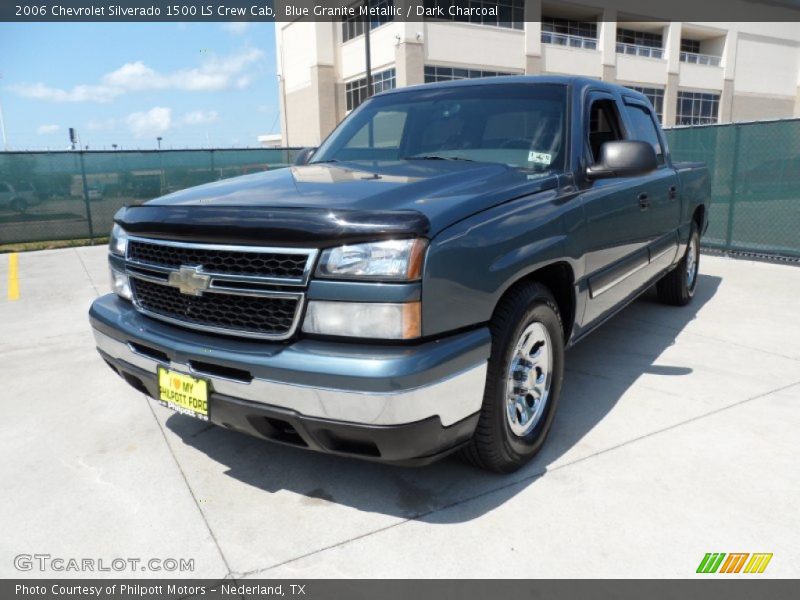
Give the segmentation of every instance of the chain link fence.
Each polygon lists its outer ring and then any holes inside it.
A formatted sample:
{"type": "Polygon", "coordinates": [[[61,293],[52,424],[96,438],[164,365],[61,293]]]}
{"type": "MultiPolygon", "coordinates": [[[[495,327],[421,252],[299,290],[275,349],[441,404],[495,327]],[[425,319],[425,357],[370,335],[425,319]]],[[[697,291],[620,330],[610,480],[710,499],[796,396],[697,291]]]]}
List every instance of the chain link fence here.
{"type": "Polygon", "coordinates": [[[113,216],[123,205],[139,204],[156,197],[188,187],[236,176],[285,167],[291,163],[298,149],[217,149],[209,150],[26,152],[0,152],[0,244],[102,237],[109,234],[113,216]]]}
{"type": "Polygon", "coordinates": [[[710,223],[708,231],[702,241],[705,246],[731,252],[741,252],[800,258],[800,118],[787,120],[673,128],[666,132],[673,159],[677,161],[703,161],[708,165],[712,183],[712,196],[709,214],[710,223]]]}
{"type": "MultiPolygon", "coordinates": [[[[0,244],[98,237],[108,235],[115,212],[123,205],[137,204],[167,193],[188,187],[239,175],[283,167],[291,163],[298,149],[270,149],[168,151],[0,152],[0,244]]],[[[777,121],[674,128],[666,131],[673,158],[679,161],[703,161],[708,165],[712,180],[712,193],[709,230],[703,240],[705,246],[723,250],[800,257],[800,118],[777,121]]]]}

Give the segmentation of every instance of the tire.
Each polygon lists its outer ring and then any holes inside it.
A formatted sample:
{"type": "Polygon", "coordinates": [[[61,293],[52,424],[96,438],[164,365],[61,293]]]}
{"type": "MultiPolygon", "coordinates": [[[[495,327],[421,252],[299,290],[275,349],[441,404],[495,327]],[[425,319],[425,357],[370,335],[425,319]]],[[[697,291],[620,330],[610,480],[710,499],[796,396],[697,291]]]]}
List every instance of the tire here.
{"type": "Polygon", "coordinates": [[[678,265],[671,271],[662,277],[657,283],[657,294],[660,301],[668,305],[679,306],[687,305],[694,297],[698,276],[700,255],[699,250],[699,231],[697,225],[693,222],[685,254],[678,265]]]}
{"type": "Polygon", "coordinates": [[[10,206],[13,210],[19,213],[24,214],[27,210],[27,203],[24,198],[16,198],[11,201],[10,206]]]}
{"type": "Polygon", "coordinates": [[[479,419],[473,438],[462,451],[464,458],[477,467],[501,473],[510,473],[520,468],[534,457],[541,448],[551,427],[559,399],[563,379],[564,359],[564,333],[558,308],[549,289],[533,281],[514,289],[501,301],[490,323],[492,343],[483,402],[479,419]],[[525,422],[521,418],[520,405],[527,412],[525,422]],[[511,402],[509,391],[517,392],[511,402]],[[533,344],[532,351],[527,350],[526,344],[533,344]]]}

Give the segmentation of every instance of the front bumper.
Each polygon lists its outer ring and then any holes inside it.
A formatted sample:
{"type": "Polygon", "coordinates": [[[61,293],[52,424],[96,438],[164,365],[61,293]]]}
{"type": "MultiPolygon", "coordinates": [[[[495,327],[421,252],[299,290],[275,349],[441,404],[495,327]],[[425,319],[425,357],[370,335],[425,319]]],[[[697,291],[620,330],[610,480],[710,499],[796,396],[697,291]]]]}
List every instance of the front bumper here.
{"type": "Polygon", "coordinates": [[[214,423],[266,439],[322,451],[398,463],[419,463],[431,461],[467,442],[474,431],[482,401],[490,343],[489,331],[484,328],[413,346],[389,346],[302,340],[289,344],[235,339],[194,332],[148,318],[112,294],[96,300],[89,311],[99,353],[127,382],[155,399],[158,395],[156,368],[160,364],[210,381],[209,418],[214,423]]]}

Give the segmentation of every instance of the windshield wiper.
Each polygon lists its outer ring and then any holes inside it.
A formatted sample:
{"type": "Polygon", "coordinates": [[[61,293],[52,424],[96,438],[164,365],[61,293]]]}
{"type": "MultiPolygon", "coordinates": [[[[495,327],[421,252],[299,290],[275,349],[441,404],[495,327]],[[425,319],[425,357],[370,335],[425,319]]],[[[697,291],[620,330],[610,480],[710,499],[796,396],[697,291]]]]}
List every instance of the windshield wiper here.
{"type": "Polygon", "coordinates": [[[429,155],[418,155],[403,157],[403,160],[444,160],[463,161],[474,162],[473,160],[468,158],[457,156],[448,156],[436,155],[433,154],[429,155]]]}

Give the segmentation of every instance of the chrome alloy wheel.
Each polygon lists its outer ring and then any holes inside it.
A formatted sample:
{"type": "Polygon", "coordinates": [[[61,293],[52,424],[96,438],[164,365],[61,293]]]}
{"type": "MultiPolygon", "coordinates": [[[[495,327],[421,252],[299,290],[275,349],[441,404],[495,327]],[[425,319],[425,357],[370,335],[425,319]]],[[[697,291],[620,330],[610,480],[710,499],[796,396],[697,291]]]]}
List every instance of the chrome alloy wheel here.
{"type": "Polygon", "coordinates": [[[692,234],[689,244],[686,257],[686,266],[687,288],[692,291],[697,274],[697,266],[698,268],[697,257],[696,237],[692,234]]]}
{"type": "Polygon", "coordinates": [[[536,322],[530,324],[522,333],[516,344],[507,375],[506,396],[506,416],[510,429],[516,436],[523,437],[532,431],[541,420],[548,400],[552,377],[553,352],[549,333],[543,324],[536,322]]]}

